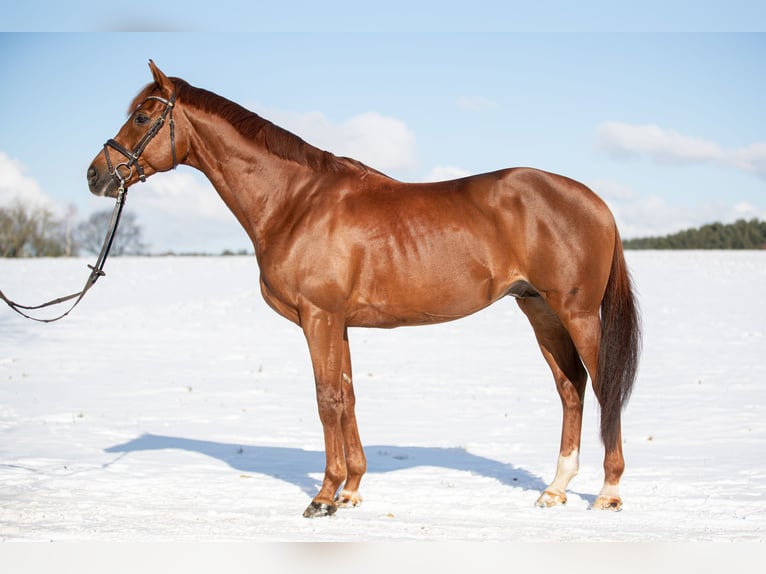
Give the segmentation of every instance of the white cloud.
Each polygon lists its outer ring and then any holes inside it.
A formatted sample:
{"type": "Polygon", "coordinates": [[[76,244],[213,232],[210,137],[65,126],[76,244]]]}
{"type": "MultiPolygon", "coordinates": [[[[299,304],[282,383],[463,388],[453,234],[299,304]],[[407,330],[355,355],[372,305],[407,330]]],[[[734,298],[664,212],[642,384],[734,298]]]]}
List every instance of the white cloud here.
{"type": "Polygon", "coordinates": [[[766,142],[758,142],[747,147],[730,151],[730,162],[736,167],[742,170],[756,173],[759,177],[766,178],[766,142]]]}
{"type": "Polygon", "coordinates": [[[371,167],[384,172],[406,170],[416,166],[416,141],[414,133],[404,122],[396,118],[382,115],[376,112],[367,112],[359,114],[335,124],[319,111],[304,113],[265,109],[261,106],[254,105],[252,109],[258,109],[263,117],[292,132],[311,144],[340,156],[348,156],[363,162],[371,167]]]}
{"type": "Polygon", "coordinates": [[[659,163],[674,164],[689,164],[696,163],[721,165],[754,174],[759,177],[766,179],[766,142],[757,142],[743,148],[727,149],[715,142],[682,134],[673,130],[664,129],[656,125],[635,125],[617,122],[605,122],[599,126],[597,133],[597,145],[616,157],[647,156],[659,163]]]}
{"type": "Polygon", "coordinates": [[[766,221],[766,209],[759,208],[748,202],[743,202],[734,203],[730,208],[731,214],[737,218],[735,219],[748,219],[757,218],[766,221]]]}
{"type": "Polygon", "coordinates": [[[656,195],[643,196],[629,187],[613,181],[597,181],[588,184],[609,206],[615,218],[621,236],[626,239],[633,238],[665,235],[715,222],[730,223],[740,219],[749,219],[756,218],[766,221],[766,210],[743,201],[708,201],[697,204],[671,205],[656,195]]]}
{"type": "Polygon", "coordinates": [[[176,171],[156,175],[147,180],[146,184],[138,184],[131,188],[129,201],[136,204],[142,209],[158,210],[167,213],[171,216],[181,218],[200,218],[221,221],[231,221],[233,216],[225,205],[212,185],[203,177],[188,169],[182,168],[176,171]]]}
{"type": "Polygon", "coordinates": [[[125,207],[137,215],[137,222],[142,227],[144,238],[154,253],[167,251],[219,253],[225,249],[235,250],[252,248],[250,242],[241,226],[220,198],[217,192],[201,174],[189,168],[181,167],[176,171],[154,175],[144,183],[131,186],[125,207]]]}
{"type": "Polygon", "coordinates": [[[59,207],[53,199],[45,193],[35,179],[27,175],[25,166],[17,160],[0,151],[0,206],[7,206],[18,200],[24,204],[50,208],[58,212],[59,207]]]}

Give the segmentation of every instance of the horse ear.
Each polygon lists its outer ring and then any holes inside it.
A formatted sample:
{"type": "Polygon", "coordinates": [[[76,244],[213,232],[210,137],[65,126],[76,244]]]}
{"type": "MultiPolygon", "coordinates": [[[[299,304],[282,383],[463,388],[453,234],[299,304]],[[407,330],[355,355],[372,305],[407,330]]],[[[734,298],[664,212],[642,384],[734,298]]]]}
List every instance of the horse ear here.
{"type": "Polygon", "coordinates": [[[158,68],[151,58],[149,61],[149,66],[152,72],[155,81],[162,91],[168,94],[172,93],[173,89],[173,84],[163,72],[158,68]]]}

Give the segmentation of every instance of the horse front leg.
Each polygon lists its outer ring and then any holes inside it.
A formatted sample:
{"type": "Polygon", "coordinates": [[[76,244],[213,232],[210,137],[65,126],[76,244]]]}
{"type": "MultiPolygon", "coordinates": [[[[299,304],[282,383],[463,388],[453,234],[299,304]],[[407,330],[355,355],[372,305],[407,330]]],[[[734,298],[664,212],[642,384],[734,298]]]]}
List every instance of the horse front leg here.
{"type": "Polygon", "coordinates": [[[356,506],[362,502],[362,497],[358,491],[362,477],[366,471],[366,459],[359,434],[355,412],[355,397],[353,385],[350,351],[347,331],[345,329],[343,339],[343,350],[341,380],[341,390],[343,402],[343,409],[341,421],[345,459],[347,474],[346,483],[335,500],[340,507],[356,506]]]}
{"type": "Polygon", "coordinates": [[[337,511],[335,496],[347,474],[347,469],[344,454],[342,424],[344,410],[343,405],[342,375],[344,359],[344,336],[345,328],[342,317],[312,307],[301,310],[301,325],[308,344],[314,373],[318,411],[323,430],[326,459],[325,473],[321,488],[304,512],[304,517],[330,516],[337,511]]]}

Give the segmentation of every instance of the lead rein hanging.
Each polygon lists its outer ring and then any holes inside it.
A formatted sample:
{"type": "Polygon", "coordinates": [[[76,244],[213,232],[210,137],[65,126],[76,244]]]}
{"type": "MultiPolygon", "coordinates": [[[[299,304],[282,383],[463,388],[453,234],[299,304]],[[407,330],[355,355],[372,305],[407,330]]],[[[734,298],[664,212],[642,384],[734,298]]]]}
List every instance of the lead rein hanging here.
{"type": "Polygon", "coordinates": [[[103,269],[114,239],[124,206],[127,194],[127,190],[121,184],[116,200],[115,206],[107,233],[98,258],[94,265],[88,265],[91,271],[82,290],[72,294],[54,299],[38,305],[30,306],[20,304],[10,299],[0,290],[0,298],[13,310],[28,319],[43,323],[49,323],[57,321],[68,315],[79,303],[83,298],[85,294],[96,282],[98,278],[105,275],[103,269]],[[32,316],[25,312],[41,309],[63,303],[72,299],[76,299],[67,311],[56,317],[45,319],[32,316]]]}

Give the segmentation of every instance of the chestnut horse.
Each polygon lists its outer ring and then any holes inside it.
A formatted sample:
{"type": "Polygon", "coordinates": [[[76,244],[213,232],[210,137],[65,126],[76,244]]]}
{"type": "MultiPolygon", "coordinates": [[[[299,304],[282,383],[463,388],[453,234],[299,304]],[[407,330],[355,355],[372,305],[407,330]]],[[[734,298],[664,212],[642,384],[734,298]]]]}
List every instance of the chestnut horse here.
{"type": "Polygon", "coordinates": [[[544,358],[551,368],[563,407],[563,423],[556,475],[536,502],[542,508],[565,503],[568,484],[578,471],[583,401],[588,375],[601,407],[601,433],[605,449],[603,486],[593,505],[600,509],[621,509],[619,482],[624,470],[620,418],[636,377],[640,342],[639,316],[616,224],[607,206],[590,189],[571,179],[530,168],[515,168],[437,183],[402,183],[355,160],[325,152],[227,99],[176,78],[169,78],[149,61],[154,81],[143,89],[130,105],[130,118],[91,163],[87,176],[92,194],[113,197],[137,181],[184,163],[204,173],[251,238],[260,270],[261,295],[276,312],[302,327],[313,366],[319,415],[324,433],[326,465],[322,486],[304,513],[308,517],[332,515],[339,506],[355,506],[361,501],[359,486],[367,465],[357,426],[348,333],[348,327],[391,327],[432,324],[465,317],[506,296],[514,296],[532,326],[544,358]]]}

